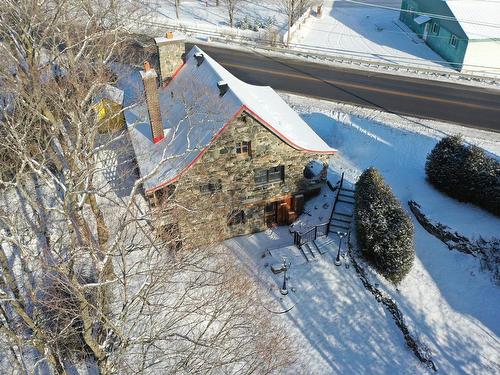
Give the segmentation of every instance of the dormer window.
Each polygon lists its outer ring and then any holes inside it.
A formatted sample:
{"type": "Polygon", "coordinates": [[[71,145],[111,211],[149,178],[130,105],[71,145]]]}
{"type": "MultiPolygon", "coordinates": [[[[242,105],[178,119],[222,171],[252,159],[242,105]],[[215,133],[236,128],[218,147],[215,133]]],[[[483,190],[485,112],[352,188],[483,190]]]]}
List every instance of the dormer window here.
{"type": "Polygon", "coordinates": [[[250,156],[251,154],[251,142],[249,141],[244,141],[242,142],[237,142],[236,145],[236,154],[246,156],[250,156]]]}

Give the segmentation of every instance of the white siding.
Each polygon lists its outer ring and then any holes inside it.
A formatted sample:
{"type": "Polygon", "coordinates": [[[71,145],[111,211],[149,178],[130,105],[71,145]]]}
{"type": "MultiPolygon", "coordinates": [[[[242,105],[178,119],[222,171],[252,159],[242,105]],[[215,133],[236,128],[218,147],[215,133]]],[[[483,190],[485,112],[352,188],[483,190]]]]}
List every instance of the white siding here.
{"type": "Polygon", "coordinates": [[[500,40],[494,41],[495,40],[485,41],[476,41],[470,40],[467,47],[463,62],[462,71],[485,71],[496,74],[500,74],[500,40]]]}

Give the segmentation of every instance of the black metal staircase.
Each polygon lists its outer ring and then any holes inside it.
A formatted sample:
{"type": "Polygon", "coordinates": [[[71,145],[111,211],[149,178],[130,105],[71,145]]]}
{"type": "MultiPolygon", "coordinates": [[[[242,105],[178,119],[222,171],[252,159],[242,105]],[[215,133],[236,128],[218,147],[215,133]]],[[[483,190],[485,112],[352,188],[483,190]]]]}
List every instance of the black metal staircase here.
{"type": "Polygon", "coordinates": [[[294,243],[299,249],[305,258],[307,262],[315,259],[317,254],[323,255],[326,251],[321,249],[323,246],[318,246],[318,238],[327,237],[330,232],[341,233],[347,233],[350,229],[353,215],[352,213],[342,212],[338,209],[338,202],[354,206],[354,190],[343,187],[344,179],[344,172],[342,174],[333,205],[330,217],[328,222],[318,224],[305,232],[304,233],[294,232],[294,243]]]}

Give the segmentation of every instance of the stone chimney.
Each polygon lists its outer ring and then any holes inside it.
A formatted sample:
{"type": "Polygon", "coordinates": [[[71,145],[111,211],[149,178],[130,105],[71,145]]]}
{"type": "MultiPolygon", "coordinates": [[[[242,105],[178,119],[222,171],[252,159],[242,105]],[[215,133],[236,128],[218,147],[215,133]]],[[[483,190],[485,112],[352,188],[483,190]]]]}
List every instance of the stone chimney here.
{"type": "Polygon", "coordinates": [[[173,77],[180,67],[184,64],[185,44],[185,37],[176,35],[170,31],[166,33],[165,37],[155,38],[158,52],[160,69],[161,79],[161,83],[168,83],[173,77]]]}
{"type": "Polygon", "coordinates": [[[164,134],[162,118],[161,114],[157,80],[157,74],[148,61],[144,61],[144,71],[141,71],[141,75],[143,80],[146,99],[150,122],[153,138],[153,142],[156,143],[160,141],[164,138],[164,134]]]}

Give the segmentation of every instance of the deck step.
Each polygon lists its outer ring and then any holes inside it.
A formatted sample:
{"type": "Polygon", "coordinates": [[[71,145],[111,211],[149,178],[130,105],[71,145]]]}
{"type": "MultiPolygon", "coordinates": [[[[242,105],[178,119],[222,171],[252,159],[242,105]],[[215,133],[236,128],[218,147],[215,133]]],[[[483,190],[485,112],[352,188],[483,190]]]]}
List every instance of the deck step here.
{"type": "Polygon", "coordinates": [[[342,188],[339,190],[344,191],[355,193],[355,190],[347,188],[341,187],[342,188]]]}
{"type": "Polygon", "coordinates": [[[351,228],[348,226],[347,227],[342,225],[334,224],[333,224],[330,226],[343,229],[348,230],[351,228]]]}
{"type": "Polygon", "coordinates": [[[306,244],[305,242],[304,247],[306,247],[306,248],[312,256],[314,259],[316,256],[313,251],[313,250],[310,245],[310,242],[307,243],[306,244]]]}
{"type": "Polygon", "coordinates": [[[310,262],[309,258],[307,257],[306,253],[303,248],[303,246],[297,246],[308,263],[309,262],[310,262]]]}
{"type": "Polygon", "coordinates": [[[350,214],[347,214],[338,212],[334,212],[334,215],[338,215],[346,217],[351,217],[354,215],[350,214]]]}
{"type": "Polygon", "coordinates": [[[353,204],[356,202],[344,200],[343,199],[339,199],[336,201],[348,204],[353,204]]]}
{"type": "Polygon", "coordinates": [[[340,193],[338,195],[342,197],[350,198],[354,199],[354,196],[340,193]]]}
{"type": "Polygon", "coordinates": [[[346,220],[338,218],[332,217],[331,221],[337,221],[349,224],[351,223],[351,220],[346,220]]]}
{"type": "Polygon", "coordinates": [[[317,245],[316,240],[312,242],[313,245],[318,253],[322,255],[326,253],[327,252],[323,250],[317,245]]]}

